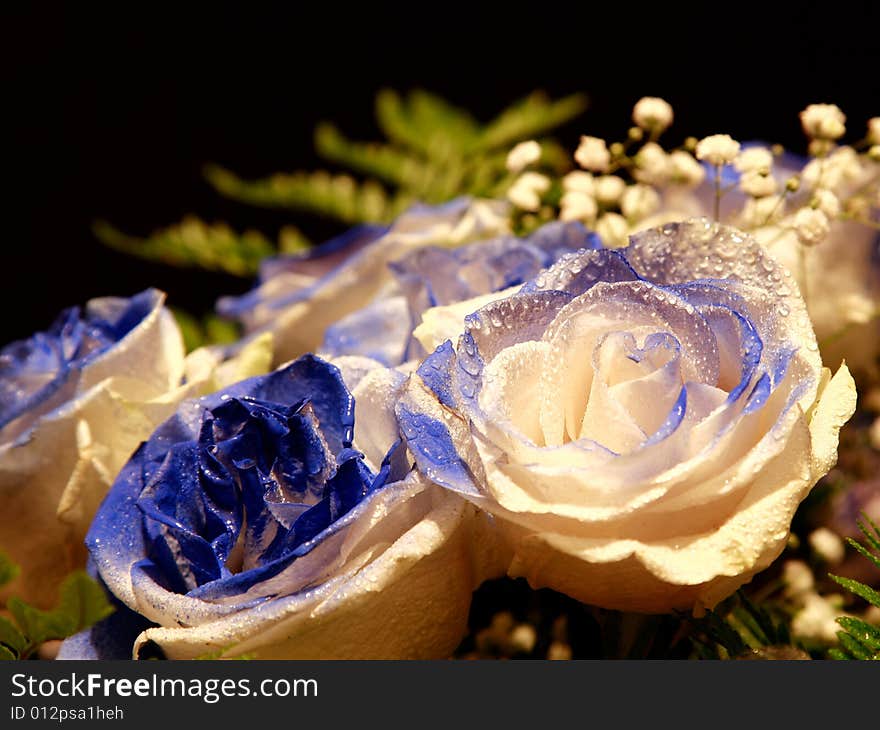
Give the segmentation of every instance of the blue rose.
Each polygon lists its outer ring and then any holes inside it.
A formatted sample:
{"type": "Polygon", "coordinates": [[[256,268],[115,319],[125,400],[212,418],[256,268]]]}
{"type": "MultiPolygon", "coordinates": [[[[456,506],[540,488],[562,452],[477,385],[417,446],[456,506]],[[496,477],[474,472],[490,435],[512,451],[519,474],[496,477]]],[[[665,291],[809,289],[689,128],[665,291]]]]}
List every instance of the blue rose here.
{"type": "Polygon", "coordinates": [[[784,549],[794,508],[835,461],[838,430],[855,409],[855,387],[844,364],[833,377],[822,365],[806,308],[789,273],[766,254],[758,242],[737,230],[701,219],[645,230],[621,250],[589,250],[566,256],[511,295],[427,310],[416,335],[431,354],[412,378],[396,412],[419,470],[428,478],[494,515],[514,556],[508,573],[526,577],[534,587],[551,587],[584,602],[610,608],[648,612],[711,607],[766,566],[784,549]]]}
{"type": "Polygon", "coordinates": [[[86,540],[97,573],[118,601],[152,625],[125,637],[119,616],[65,642],[62,658],[111,657],[109,646],[136,658],[146,644],[158,645],[169,658],[190,658],[216,652],[229,656],[255,653],[258,658],[373,658],[440,657],[448,655],[464,633],[471,593],[478,579],[472,557],[473,509],[465,502],[427,482],[412,470],[391,409],[406,376],[362,358],[341,358],[335,365],[307,354],[272,374],[249,379],[184,405],[142,445],[121,472],[97,514],[86,540]]]}
{"type": "Polygon", "coordinates": [[[220,314],[242,320],[248,334],[271,331],[275,337],[275,363],[280,364],[306,353],[318,351],[328,327],[380,300],[392,316],[382,318],[380,325],[390,329],[390,335],[396,342],[405,326],[405,301],[392,297],[395,281],[388,264],[428,245],[451,247],[505,233],[508,227],[506,207],[500,202],[460,198],[439,206],[415,205],[389,226],[361,226],[302,255],[274,258],[264,263],[257,288],[241,297],[226,297],[217,302],[220,314]]]}
{"type": "Polygon", "coordinates": [[[163,307],[164,294],[150,289],[129,299],[110,297],[91,300],[82,312],[78,307],[65,310],[48,330],[0,349],[0,497],[4,506],[0,514],[0,545],[23,569],[19,578],[3,589],[1,598],[13,593],[43,607],[52,604],[62,576],[85,561],[81,542],[94,511],[116,473],[140,441],[168,414],[162,405],[179,386],[184,370],[184,353],[180,334],[170,314],[163,307]]]}
{"type": "Polygon", "coordinates": [[[422,359],[426,354],[412,334],[428,309],[500,292],[528,281],[563,255],[581,250],[601,247],[599,237],[589,232],[579,223],[549,223],[525,238],[508,235],[467,244],[457,248],[426,246],[388,263],[396,283],[372,303],[327,328],[320,351],[330,356],[359,355],[370,357],[389,365],[397,365],[412,359],[422,359]]]}

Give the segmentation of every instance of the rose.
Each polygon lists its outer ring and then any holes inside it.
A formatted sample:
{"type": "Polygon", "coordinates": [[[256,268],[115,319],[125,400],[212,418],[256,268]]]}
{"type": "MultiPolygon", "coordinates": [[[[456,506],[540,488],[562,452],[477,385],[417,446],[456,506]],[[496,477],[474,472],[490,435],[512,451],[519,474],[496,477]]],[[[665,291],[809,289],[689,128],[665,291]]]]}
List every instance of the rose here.
{"type": "Polygon", "coordinates": [[[784,549],[794,508],[835,461],[838,430],[855,409],[855,389],[844,364],[833,378],[823,369],[804,305],[787,273],[749,236],[703,219],[651,229],[632,238],[626,249],[589,251],[567,256],[513,295],[482,306],[464,319],[464,332],[452,346],[450,325],[472,310],[467,302],[426,314],[417,334],[427,348],[440,345],[415,373],[397,409],[401,427],[419,468],[427,477],[495,515],[515,555],[509,574],[527,577],[534,587],[549,586],[584,602],[615,609],[652,612],[713,606],[766,566],[784,549]]]}
{"type": "MultiPolygon", "coordinates": [[[[406,376],[362,358],[341,358],[336,366],[309,354],[273,373],[247,380],[185,405],[153,434],[123,469],[98,512],[86,540],[99,576],[122,604],[157,625],[121,641],[128,656],[138,656],[145,645],[157,644],[169,658],[191,658],[218,651],[229,657],[256,652],[256,658],[423,658],[448,656],[463,636],[472,590],[488,569],[489,555],[472,558],[471,543],[477,523],[472,506],[412,472],[390,405],[406,376]]],[[[120,643],[119,622],[110,621],[66,642],[61,658],[112,657],[105,648],[120,643]]]]}
{"type": "Polygon", "coordinates": [[[432,245],[451,246],[504,233],[508,227],[505,204],[496,201],[460,198],[440,206],[414,205],[390,226],[360,226],[302,255],[278,257],[263,262],[259,285],[252,291],[240,297],[225,297],[218,302],[218,310],[222,315],[240,319],[249,334],[269,331],[275,334],[275,363],[279,364],[319,348],[328,326],[378,300],[383,302],[389,316],[382,320],[387,325],[399,325],[388,334],[395,341],[401,338],[405,301],[388,295],[388,290],[396,285],[387,263],[422,247],[432,245]]]}
{"type": "Polygon", "coordinates": [[[268,359],[266,342],[256,343],[235,359],[225,362],[222,354],[208,348],[194,352],[185,360],[181,336],[171,314],[163,307],[164,293],[150,289],[129,299],[110,297],[90,300],[83,313],[77,307],[63,311],[49,330],[0,349],[0,500],[0,545],[22,568],[20,576],[0,591],[0,601],[12,593],[45,608],[53,603],[62,576],[85,563],[84,536],[95,510],[115,476],[135,448],[170,413],[181,398],[264,369],[268,359]]]}
{"type": "MultiPolygon", "coordinates": [[[[805,251],[796,234],[795,213],[802,205],[822,202],[831,193],[837,200],[831,201],[833,206],[877,177],[878,166],[857,157],[850,148],[842,147],[825,160],[808,160],[793,154],[785,154],[775,160],[772,171],[778,190],[782,192],[788,179],[795,175],[801,176],[801,188],[782,202],[774,196],[755,205],[736,189],[743,175],[732,164],[722,169],[722,186],[727,192],[722,200],[721,217],[749,230],[777,260],[791,271],[806,299],[809,314],[825,359],[832,363],[844,358],[854,370],[876,374],[880,339],[880,263],[880,234],[870,226],[844,219],[833,209],[823,206],[830,220],[828,235],[817,245],[805,251]]],[[[714,204],[714,170],[709,168],[702,184],[694,189],[671,186],[663,191],[663,208],[659,213],[640,223],[640,227],[648,227],[692,216],[711,216],[714,204]]],[[[753,154],[762,146],[757,143],[746,143],[744,154],[753,154]]]]}
{"type": "Polygon", "coordinates": [[[421,359],[428,354],[411,335],[428,309],[499,292],[529,280],[564,254],[584,248],[601,247],[598,235],[589,232],[579,223],[562,223],[554,222],[540,228],[530,235],[522,238],[510,235],[479,241],[453,249],[434,246],[420,248],[388,263],[395,282],[370,304],[328,327],[319,352],[325,356],[358,355],[371,357],[392,366],[414,359],[421,359]]]}

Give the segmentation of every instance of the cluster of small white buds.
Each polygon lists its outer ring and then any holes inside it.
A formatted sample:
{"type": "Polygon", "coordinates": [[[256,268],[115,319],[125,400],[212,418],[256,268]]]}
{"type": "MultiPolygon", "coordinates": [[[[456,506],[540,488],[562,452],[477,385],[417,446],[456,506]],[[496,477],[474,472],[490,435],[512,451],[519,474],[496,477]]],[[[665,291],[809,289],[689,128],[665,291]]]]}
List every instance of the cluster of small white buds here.
{"type": "Polygon", "coordinates": [[[632,119],[638,127],[656,136],[663,132],[673,123],[673,111],[671,105],[660,97],[642,97],[633,108],[632,119]]]}
{"type": "Polygon", "coordinates": [[[720,166],[732,163],[736,158],[740,150],[740,144],[727,134],[716,134],[704,138],[697,143],[696,148],[696,157],[700,160],[716,166],[720,166]]]}
{"type": "Polygon", "coordinates": [[[629,221],[635,223],[648,217],[658,210],[661,204],[660,196],[653,187],[642,184],[636,184],[626,188],[620,199],[620,210],[629,221]]]}
{"type": "Polygon", "coordinates": [[[773,154],[769,149],[758,146],[754,146],[741,151],[733,163],[735,169],[741,173],[754,172],[765,174],[769,174],[772,169],[773,161],[773,154]]]}
{"type": "Polygon", "coordinates": [[[670,175],[670,162],[669,157],[659,144],[651,141],[642,146],[635,157],[636,168],[632,175],[640,182],[655,185],[662,185],[667,181],[670,175]]]}
{"type": "Polygon", "coordinates": [[[746,194],[757,198],[769,196],[775,194],[777,190],[777,184],[773,175],[768,172],[753,170],[742,174],[739,184],[740,189],[746,194]]]}
{"type": "Polygon", "coordinates": [[[785,216],[785,201],[783,197],[778,195],[769,195],[769,196],[747,199],[740,214],[740,225],[746,230],[778,222],[785,216]]]}
{"type": "Polygon", "coordinates": [[[606,172],[610,167],[611,156],[607,146],[605,140],[595,137],[585,135],[580,138],[580,143],[574,155],[575,161],[583,168],[595,172],[606,172]]]}
{"type": "Polygon", "coordinates": [[[617,204],[626,189],[626,182],[621,178],[614,175],[604,175],[594,179],[594,194],[599,203],[606,207],[611,207],[617,204]]]}
{"type": "Polygon", "coordinates": [[[564,192],[560,202],[560,213],[559,218],[563,221],[580,221],[586,223],[593,223],[598,213],[598,206],[594,198],[588,194],[584,192],[576,190],[569,190],[564,192]]]}
{"type": "Polygon", "coordinates": [[[575,170],[566,174],[562,180],[562,186],[565,191],[575,191],[583,193],[592,197],[595,192],[595,184],[593,175],[589,173],[579,170],[575,170]]]}
{"type": "Polygon", "coordinates": [[[824,213],[828,218],[832,220],[838,217],[841,211],[841,207],[839,199],[834,193],[826,189],[820,189],[815,191],[811,202],[811,206],[824,213]]]}
{"type": "Polygon", "coordinates": [[[594,222],[598,212],[598,206],[594,197],[595,191],[595,182],[591,174],[581,170],[576,170],[565,175],[562,180],[563,194],[560,203],[560,219],[564,221],[579,221],[590,224],[594,222]]]}
{"type": "Polygon", "coordinates": [[[792,224],[798,239],[804,246],[814,246],[820,243],[829,234],[830,226],[828,216],[820,210],[809,207],[803,207],[795,213],[792,224]]]}
{"type": "Polygon", "coordinates": [[[840,146],[825,158],[812,160],[803,168],[802,179],[812,188],[826,188],[833,191],[859,180],[862,170],[858,155],[852,147],[846,146],[840,146]]]}
{"type": "Polygon", "coordinates": [[[539,160],[541,156],[541,148],[539,144],[533,140],[521,142],[511,149],[506,158],[506,168],[512,173],[518,173],[539,160]]]}
{"type": "Polygon", "coordinates": [[[823,140],[837,140],[845,133],[845,124],[846,118],[840,108],[833,104],[810,104],[799,114],[803,130],[810,139],[823,140]]]}
{"type": "Polygon", "coordinates": [[[867,140],[869,144],[876,145],[880,145],[880,117],[873,117],[868,122],[868,129],[867,140]]]}
{"type": "Polygon", "coordinates": [[[551,182],[549,178],[539,173],[533,172],[525,172],[518,178],[508,190],[507,195],[509,201],[522,210],[533,212],[539,210],[541,203],[541,196],[550,188],[551,182]]]}
{"type": "Polygon", "coordinates": [[[694,187],[702,183],[705,178],[705,170],[701,164],[689,153],[683,150],[676,150],[669,154],[669,170],[671,182],[683,185],[690,187],[694,187]]]}
{"type": "Polygon", "coordinates": [[[602,215],[599,219],[595,227],[596,232],[601,238],[604,245],[609,248],[618,248],[628,246],[629,225],[626,219],[618,213],[609,212],[602,215]]]}

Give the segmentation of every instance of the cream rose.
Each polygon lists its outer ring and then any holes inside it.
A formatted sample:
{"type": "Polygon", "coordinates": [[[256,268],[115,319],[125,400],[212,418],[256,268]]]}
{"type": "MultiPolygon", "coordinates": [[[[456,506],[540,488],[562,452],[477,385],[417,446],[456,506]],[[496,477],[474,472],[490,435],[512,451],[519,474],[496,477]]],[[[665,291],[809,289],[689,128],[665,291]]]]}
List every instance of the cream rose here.
{"type": "Polygon", "coordinates": [[[254,343],[230,361],[221,352],[203,348],[185,357],[181,336],[160,291],[148,290],[130,299],[111,297],[90,300],[82,313],[77,307],[64,311],[49,330],[3,348],[0,355],[0,500],[4,506],[0,514],[0,545],[22,569],[19,578],[0,589],[0,601],[14,594],[37,606],[48,607],[54,602],[60,582],[69,571],[85,566],[84,536],[93,515],[120,468],[142,440],[173,411],[180,399],[212,390],[228,381],[266,370],[270,356],[269,339],[254,343]]]}
{"type": "Polygon", "coordinates": [[[754,239],[732,228],[699,219],[644,231],[621,250],[586,251],[566,257],[518,291],[428,312],[416,334],[433,354],[419,367],[397,409],[402,429],[423,475],[493,514],[514,554],[509,573],[601,607],[644,612],[710,608],[770,564],[784,549],[794,511],[816,481],[835,463],[838,430],[855,409],[855,388],[845,364],[833,376],[822,364],[806,308],[790,273],[769,257],[754,239]]]}

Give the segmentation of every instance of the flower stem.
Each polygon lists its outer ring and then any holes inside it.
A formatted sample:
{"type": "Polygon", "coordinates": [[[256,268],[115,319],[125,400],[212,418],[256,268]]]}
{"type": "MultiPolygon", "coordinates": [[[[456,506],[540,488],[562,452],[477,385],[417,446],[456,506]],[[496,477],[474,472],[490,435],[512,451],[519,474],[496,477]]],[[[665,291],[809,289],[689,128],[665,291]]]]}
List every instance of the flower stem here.
{"type": "Polygon", "coordinates": [[[801,281],[801,293],[805,304],[809,305],[808,275],[807,268],[807,248],[802,244],[798,244],[798,255],[799,277],[801,281]]]}
{"type": "Polygon", "coordinates": [[[721,165],[716,163],[715,167],[714,184],[715,188],[714,211],[714,217],[716,222],[720,222],[720,202],[722,193],[721,188],[721,165]]]}

